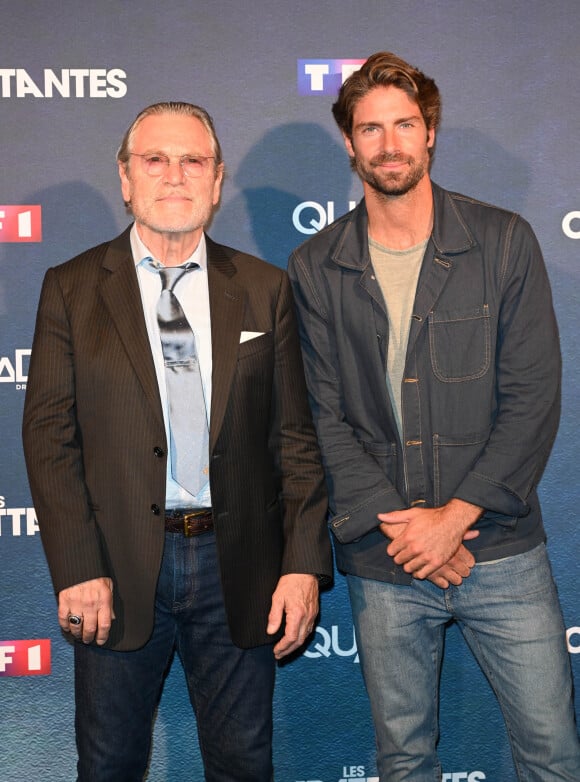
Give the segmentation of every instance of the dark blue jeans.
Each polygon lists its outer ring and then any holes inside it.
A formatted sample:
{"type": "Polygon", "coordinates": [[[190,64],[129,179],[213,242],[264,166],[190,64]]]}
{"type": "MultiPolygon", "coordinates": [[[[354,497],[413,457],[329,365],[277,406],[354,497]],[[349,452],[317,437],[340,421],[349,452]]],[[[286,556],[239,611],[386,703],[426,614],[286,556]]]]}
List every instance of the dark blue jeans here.
{"type": "Polygon", "coordinates": [[[167,532],[156,600],[154,633],[148,643],[141,649],[129,652],[118,652],[80,643],[75,644],[76,735],[79,756],[78,782],[141,782],[147,768],[155,709],[159,699],[164,678],[176,649],[184,668],[191,702],[197,718],[199,743],[207,782],[269,782],[272,778],[272,703],[276,663],[270,645],[244,651],[233,644],[229,635],[223,602],[214,532],[190,538],[167,532]]]}

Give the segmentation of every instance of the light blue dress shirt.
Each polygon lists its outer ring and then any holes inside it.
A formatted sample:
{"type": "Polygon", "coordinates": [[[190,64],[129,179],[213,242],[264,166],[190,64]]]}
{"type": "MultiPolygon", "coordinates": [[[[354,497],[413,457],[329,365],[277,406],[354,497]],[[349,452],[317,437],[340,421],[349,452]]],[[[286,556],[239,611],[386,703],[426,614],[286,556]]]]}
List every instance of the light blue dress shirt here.
{"type": "MultiPolygon", "coordinates": [[[[184,261],[197,263],[201,267],[186,275],[180,280],[175,293],[193,331],[200,364],[201,376],[209,427],[211,396],[212,353],[210,312],[207,267],[207,254],[205,236],[203,233],[198,246],[190,257],[184,261]]],[[[132,253],[136,268],[147,329],[155,366],[168,442],[170,438],[169,420],[164,363],[157,317],[157,305],[161,290],[161,278],[149,264],[150,258],[158,262],[142,241],[134,223],[130,236],[132,253]]],[[[166,508],[182,508],[211,507],[209,479],[196,496],[191,495],[171,477],[171,453],[168,447],[166,490],[166,508]]]]}

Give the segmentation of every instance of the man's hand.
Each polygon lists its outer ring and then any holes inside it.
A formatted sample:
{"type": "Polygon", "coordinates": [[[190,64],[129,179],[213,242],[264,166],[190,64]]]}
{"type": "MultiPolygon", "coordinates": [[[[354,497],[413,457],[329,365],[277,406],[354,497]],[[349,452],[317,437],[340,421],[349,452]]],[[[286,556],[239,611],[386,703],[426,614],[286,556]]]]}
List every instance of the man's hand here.
{"type": "MultiPolygon", "coordinates": [[[[471,552],[462,544],[461,544],[457,552],[447,563],[426,578],[442,589],[447,589],[451,583],[457,587],[462,583],[463,579],[469,577],[471,573],[471,569],[475,563],[475,558],[471,552]]],[[[472,537],[476,537],[478,533],[474,535],[471,530],[464,539],[468,539],[472,537]]]]}
{"type": "Polygon", "coordinates": [[[319,608],[318,594],[319,596],[318,580],[315,575],[305,574],[287,574],[280,578],[272,598],[271,608],[268,619],[267,634],[274,634],[280,628],[285,614],[285,630],[284,635],[274,647],[274,656],[279,660],[291,653],[300,647],[312,631],[319,608]]]}
{"type": "Polygon", "coordinates": [[[381,531],[392,540],[387,549],[387,553],[408,573],[419,579],[429,579],[442,588],[447,588],[450,583],[460,585],[462,578],[469,576],[469,571],[474,562],[473,557],[462,544],[463,540],[473,539],[479,535],[478,531],[468,529],[478,520],[482,509],[458,499],[452,499],[449,503],[438,508],[414,508],[378,515],[381,531]]]}
{"type": "Polygon", "coordinates": [[[95,640],[98,645],[103,645],[108,637],[114,615],[112,607],[113,601],[112,596],[113,588],[112,579],[103,577],[77,584],[61,591],[58,596],[58,617],[60,626],[64,632],[70,632],[77,640],[81,640],[87,644],[95,640]],[[69,622],[70,615],[79,616],[82,620],[79,625],[74,625],[69,622]]]}

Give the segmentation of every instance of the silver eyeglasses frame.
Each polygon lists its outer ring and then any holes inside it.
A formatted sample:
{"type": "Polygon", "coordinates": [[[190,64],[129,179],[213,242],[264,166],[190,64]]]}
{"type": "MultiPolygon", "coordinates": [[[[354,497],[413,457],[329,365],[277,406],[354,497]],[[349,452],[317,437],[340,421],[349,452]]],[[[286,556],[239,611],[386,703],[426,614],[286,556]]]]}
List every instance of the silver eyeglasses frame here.
{"type": "Polygon", "coordinates": [[[193,178],[198,178],[202,176],[208,168],[208,164],[210,160],[215,160],[215,156],[211,156],[190,154],[186,154],[179,156],[170,156],[164,153],[158,152],[142,153],[128,152],[129,156],[133,156],[141,158],[145,172],[150,176],[154,177],[163,175],[168,168],[172,160],[178,160],[180,167],[186,177],[193,178]]]}

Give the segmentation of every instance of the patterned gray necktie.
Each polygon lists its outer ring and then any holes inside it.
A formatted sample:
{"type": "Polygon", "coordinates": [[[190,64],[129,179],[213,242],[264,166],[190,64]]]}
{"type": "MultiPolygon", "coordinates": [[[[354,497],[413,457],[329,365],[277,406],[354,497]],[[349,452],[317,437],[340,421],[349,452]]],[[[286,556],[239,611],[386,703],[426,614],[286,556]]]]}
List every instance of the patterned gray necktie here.
{"type": "Polygon", "coordinates": [[[205,404],[199,364],[194,335],[183,310],[173,291],[179,280],[189,271],[199,267],[194,262],[181,267],[166,267],[158,269],[163,284],[157,308],[157,314],[165,366],[166,383],[169,408],[172,473],[175,480],[195,497],[208,480],[209,436],[205,404]]]}

